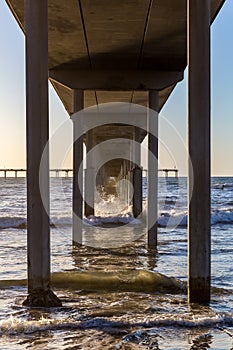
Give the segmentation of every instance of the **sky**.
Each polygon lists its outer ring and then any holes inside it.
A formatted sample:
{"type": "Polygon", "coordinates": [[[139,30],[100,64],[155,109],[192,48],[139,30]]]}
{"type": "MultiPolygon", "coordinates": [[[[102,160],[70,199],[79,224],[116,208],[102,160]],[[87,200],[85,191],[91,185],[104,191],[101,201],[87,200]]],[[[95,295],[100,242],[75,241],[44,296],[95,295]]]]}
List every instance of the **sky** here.
{"type": "MultiPolygon", "coordinates": [[[[25,41],[24,36],[7,6],[4,0],[0,0],[0,75],[1,79],[0,94],[0,168],[26,168],[26,138],[25,131],[26,127],[25,104],[25,41]]],[[[212,176],[233,176],[233,45],[233,0],[227,0],[211,28],[211,110],[211,170],[212,176]]],[[[187,69],[184,79],[176,88],[160,114],[159,139],[159,166],[171,168],[177,166],[180,175],[187,175],[187,69]]],[[[69,117],[51,85],[49,89],[50,135],[54,134],[59,126],[66,122],[69,117]]],[[[56,145],[51,150],[51,167],[56,166],[56,145]]],[[[64,167],[70,167],[70,155],[64,162],[64,167]]],[[[68,125],[67,134],[72,139],[72,132],[68,125]]],[[[141,152],[144,160],[146,152],[141,152]]]]}

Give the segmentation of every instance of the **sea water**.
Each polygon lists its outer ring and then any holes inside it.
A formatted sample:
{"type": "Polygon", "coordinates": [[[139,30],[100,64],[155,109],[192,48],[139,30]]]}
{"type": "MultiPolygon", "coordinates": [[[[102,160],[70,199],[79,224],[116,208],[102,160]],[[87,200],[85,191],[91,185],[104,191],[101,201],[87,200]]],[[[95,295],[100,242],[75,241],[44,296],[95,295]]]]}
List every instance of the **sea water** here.
{"type": "MultiPolygon", "coordinates": [[[[233,239],[233,178],[216,177],[212,179],[211,190],[212,201],[211,210],[212,254],[212,296],[210,306],[188,305],[186,288],[187,276],[187,178],[159,178],[158,251],[148,250],[146,246],[146,233],[142,222],[133,218],[130,207],[124,207],[114,195],[100,200],[97,205],[96,216],[84,221],[83,246],[72,246],[72,203],[72,178],[51,178],[51,261],[53,289],[62,301],[63,307],[47,309],[28,308],[21,306],[27,295],[26,281],[27,275],[26,227],[26,183],[24,178],[0,178],[0,241],[0,349],[120,349],[233,349],[233,239]]],[[[146,194],[146,179],[144,179],[144,206],[146,194]]]]}

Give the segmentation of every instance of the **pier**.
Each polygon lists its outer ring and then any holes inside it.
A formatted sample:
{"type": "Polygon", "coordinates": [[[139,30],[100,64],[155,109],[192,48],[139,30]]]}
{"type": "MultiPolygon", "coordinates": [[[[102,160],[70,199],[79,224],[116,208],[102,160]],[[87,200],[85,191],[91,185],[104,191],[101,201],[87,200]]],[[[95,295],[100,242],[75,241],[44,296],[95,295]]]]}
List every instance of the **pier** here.
{"type": "MultiPolygon", "coordinates": [[[[23,1],[5,0],[26,36],[26,100],[27,144],[28,270],[28,297],[24,304],[31,306],[55,306],[61,303],[50,288],[50,236],[49,213],[49,150],[46,146],[49,140],[48,78],[56,91],[73,123],[73,244],[82,242],[81,218],[95,214],[95,189],[97,184],[112,193],[112,178],[119,182],[124,193],[128,193],[128,202],[132,201],[135,215],[140,215],[142,198],[141,142],[148,136],[148,158],[147,239],[148,249],[156,249],[158,238],[157,218],[159,113],[178,83],[183,79],[184,71],[188,66],[188,142],[189,160],[188,187],[189,191],[188,258],[188,297],[190,302],[206,303],[210,301],[210,116],[210,27],[225,0],[195,0],[95,1],[27,0],[23,1]],[[85,142],[87,153],[87,168],[83,177],[83,146],[85,142]],[[107,110],[110,102],[114,110],[107,110]],[[131,186],[135,189],[132,199],[131,186]],[[83,186],[86,194],[83,199],[83,186]]],[[[167,176],[171,169],[162,169],[167,176]]],[[[173,173],[178,176],[178,170],[172,169],[173,173]]]]}
{"type": "Polygon", "coordinates": [[[10,168],[8,169],[0,169],[0,174],[3,173],[5,180],[7,177],[7,173],[14,173],[14,177],[16,178],[18,177],[18,173],[26,173],[26,169],[20,169],[10,168]]]}
{"type": "MultiPolygon", "coordinates": [[[[71,173],[73,177],[73,169],[71,168],[57,168],[53,169],[49,169],[50,173],[55,175],[55,177],[60,177],[60,176],[65,174],[65,177],[69,177],[69,176],[71,173]]],[[[13,168],[9,168],[7,169],[0,169],[0,174],[2,173],[5,179],[7,178],[7,173],[13,173],[15,178],[19,177],[18,176],[18,173],[23,173],[25,176],[27,171],[26,169],[13,168]]],[[[165,177],[168,177],[170,172],[173,173],[174,173],[175,177],[178,177],[178,169],[173,169],[166,168],[162,169],[158,169],[158,172],[163,172],[165,175],[165,177]]],[[[147,175],[147,171],[145,168],[144,170],[146,173],[147,175]]]]}
{"type": "Polygon", "coordinates": [[[163,172],[165,175],[165,177],[168,177],[169,175],[169,173],[173,173],[175,177],[178,177],[178,171],[179,173],[178,169],[173,169],[166,168],[162,169],[158,169],[159,172],[163,172]]]}
{"type": "MultiPolygon", "coordinates": [[[[25,177],[26,176],[27,170],[25,169],[11,168],[7,168],[9,169],[0,169],[0,174],[2,173],[5,179],[7,178],[7,173],[13,173],[15,178],[17,178],[19,173],[23,173],[25,177]]],[[[69,177],[69,174],[73,172],[73,169],[65,168],[61,168],[59,169],[49,169],[50,173],[50,174],[54,174],[57,178],[58,177],[62,174],[65,174],[65,177],[69,177]]]]}

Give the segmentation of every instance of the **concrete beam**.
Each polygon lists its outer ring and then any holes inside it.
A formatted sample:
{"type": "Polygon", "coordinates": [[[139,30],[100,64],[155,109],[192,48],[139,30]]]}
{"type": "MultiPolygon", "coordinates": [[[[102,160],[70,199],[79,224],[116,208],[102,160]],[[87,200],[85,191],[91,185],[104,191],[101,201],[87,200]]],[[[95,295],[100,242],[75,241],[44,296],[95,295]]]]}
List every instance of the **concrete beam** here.
{"type": "Polygon", "coordinates": [[[189,137],[189,153],[190,157],[189,168],[189,181],[188,185],[189,193],[189,221],[188,225],[189,235],[189,255],[188,253],[189,265],[188,294],[190,302],[210,302],[210,24],[211,0],[188,0],[188,46],[189,98],[188,110],[189,112],[189,123],[188,127],[189,137]]]}
{"type": "Polygon", "coordinates": [[[121,91],[134,90],[146,91],[151,90],[161,90],[174,84],[182,80],[183,78],[183,71],[140,71],[134,70],[130,71],[126,70],[121,71],[113,70],[115,71],[101,70],[96,71],[92,70],[66,70],[54,69],[49,71],[50,80],[54,80],[73,89],[96,90],[121,91]]]}
{"type": "Polygon", "coordinates": [[[49,151],[48,147],[49,135],[48,91],[48,5],[47,0],[40,0],[34,1],[26,0],[26,113],[27,135],[27,238],[28,260],[28,290],[29,294],[26,300],[24,301],[24,305],[31,306],[47,307],[54,306],[60,306],[61,302],[50,289],[50,230],[49,207],[49,151]],[[43,162],[41,166],[42,154],[43,156],[43,162]]]}
{"type": "MultiPolygon", "coordinates": [[[[82,244],[82,230],[83,208],[83,133],[81,130],[81,135],[79,138],[78,135],[80,134],[80,130],[78,130],[78,126],[82,125],[78,119],[80,115],[76,117],[75,114],[72,118],[73,122],[73,218],[72,233],[73,243],[82,244]]],[[[79,112],[83,110],[84,106],[84,94],[83,90],[74,90],[74,112],[79,112]]]]}

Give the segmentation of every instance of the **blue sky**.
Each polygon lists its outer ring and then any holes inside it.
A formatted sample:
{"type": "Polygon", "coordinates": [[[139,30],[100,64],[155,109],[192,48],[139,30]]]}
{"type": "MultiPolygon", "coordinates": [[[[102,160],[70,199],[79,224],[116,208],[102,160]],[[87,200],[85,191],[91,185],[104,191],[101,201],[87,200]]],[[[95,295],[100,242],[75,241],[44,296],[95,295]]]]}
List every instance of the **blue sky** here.
{"type": "MultiPolygon", "coordinates": [[[[25,167],[26,162],[25,147],[25,59],[24,36],[4,1],[0,0],[0,44],[1,48],[0,63],[0,74],[1,78],[0,95],[0,168],[19,167],[25,167]]],[[[211,32],[212,40],[211,48],[212,54],[212,112],[211,116],[212,148],[212,175],[233,175],[233,65],[233,0],[227,0],[219,15],[212,26],[211,32]]],[[[167,124],[161,121],[160,130],[160,137],[163,144],[174,153],[171,157],[161,144],[160,149],[160,165],[167,167],[177,166],[182,174],[186,174],[187,158],[186,154],[187,132],[187,72],[185,72],[185,79],[178,85],[161,113],[161,120],[165,117],[173,126],[168,131],[167,124]],[[177,138],[172,136],[172,132],[175,128],[185,143],[177,142],[177,138]]],[[[67,120],[68,116],[52,88],[50,88],[50,128],[52,134],[57,127],[67,120]]],[[[52,154],[51,159],[52,167],[55,160],[52,154]]],[[[69,166],[69,157],[64,165],[69,166]]]]}

